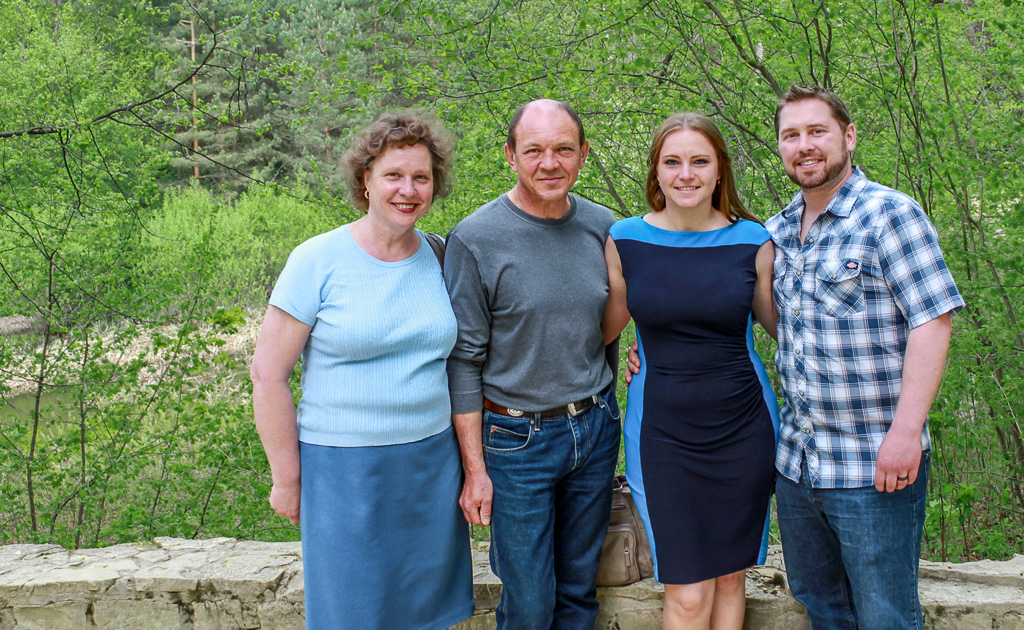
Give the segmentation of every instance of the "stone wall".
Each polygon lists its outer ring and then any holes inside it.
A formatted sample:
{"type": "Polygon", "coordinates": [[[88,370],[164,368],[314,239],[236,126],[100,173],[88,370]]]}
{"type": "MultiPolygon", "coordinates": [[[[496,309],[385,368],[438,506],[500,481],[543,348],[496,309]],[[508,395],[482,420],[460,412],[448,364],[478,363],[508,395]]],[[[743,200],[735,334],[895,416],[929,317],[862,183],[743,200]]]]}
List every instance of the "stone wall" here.
{"type": "MultiPolygon", "coordinates": [[[[54,545],[13,545],[0,547],[0,630],[70,629],[135,630],[152,628],[161,630],[300,629],[304,627],[301,549],[298,543],[243,542],[232,539],[191,540],[160,538],[151,543],[128,544],[101,549],[69,551],[54,545]]],[[[921,562],[921,594],[926,613],[926,628],[933,630],[1024,630],[1024,554],[1006,562],[987,561],[957,565],[921,562]]],[[[809,627],[802,608],[787,594],[779,550],[773,550],[767,565],[748,571],[746,628],[762,630],[805,630],[809,627]]],[[[661,630],[662,587],[651,579],[626,587],[600,589],[601,611],[597,627],[602,630],[661,630]]],[[[493,629],[493,610],[500,595],[500,583],[487,568],[486,553],[474,552],[477,615],[455,627],[459,630],[493,629]]]]}

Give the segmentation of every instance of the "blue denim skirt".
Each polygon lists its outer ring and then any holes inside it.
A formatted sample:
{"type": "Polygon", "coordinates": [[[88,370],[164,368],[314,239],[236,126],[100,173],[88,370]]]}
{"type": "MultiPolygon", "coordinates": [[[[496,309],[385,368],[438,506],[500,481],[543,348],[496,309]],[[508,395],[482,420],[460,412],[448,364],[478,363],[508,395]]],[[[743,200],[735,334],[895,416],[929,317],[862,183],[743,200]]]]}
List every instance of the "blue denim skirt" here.
{"type": "Polygon", "coordinates": [[[455,431],[450,427],[439,434],[413,443],[370,447],[332,447],[300,443],[302,482],[300,517],[304,569],[306,629],[441,630],[472,616],[474,608],[471,560],[467,524],[457,503],[463,478],[455,431]]]}

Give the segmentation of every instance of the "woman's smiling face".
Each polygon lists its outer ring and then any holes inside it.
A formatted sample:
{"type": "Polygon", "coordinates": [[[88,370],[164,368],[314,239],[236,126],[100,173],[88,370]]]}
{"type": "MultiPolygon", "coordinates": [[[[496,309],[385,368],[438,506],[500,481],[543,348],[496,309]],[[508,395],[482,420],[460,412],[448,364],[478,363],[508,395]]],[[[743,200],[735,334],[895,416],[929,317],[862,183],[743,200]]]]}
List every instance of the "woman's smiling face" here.
{"type": "Polygon", "coordinates": [[[671,133],[666,137],[658,158],[657,175],[660,188],[666,199],[666,209],[671,210],[696,209],[705,210],[710,209],[719,174],[718,158],[714,147],[705,135],[692,129],[682,129],[671,133]]]}
{"type": "Polygon", "coordinates": [[[409,229],[424,215],[431,205],[433,194],[432,165],[430,152],[424,144],[418,144],[404,147],[391,147],[374,160],[364,177],[369,204],[367,215],[376,221],[391,225],[400,230],[409,229]]]}

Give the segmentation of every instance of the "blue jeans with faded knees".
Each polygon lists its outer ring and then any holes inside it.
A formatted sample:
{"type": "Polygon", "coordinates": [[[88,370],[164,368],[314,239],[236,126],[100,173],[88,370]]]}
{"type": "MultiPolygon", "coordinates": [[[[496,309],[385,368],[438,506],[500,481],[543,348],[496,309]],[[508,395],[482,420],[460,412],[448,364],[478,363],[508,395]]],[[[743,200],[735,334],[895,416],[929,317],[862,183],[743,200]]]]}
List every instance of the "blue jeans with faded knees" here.
{"type": "Polygon", "coordinates": [[[922,628],[923,621],[918,594],[918,569],[925,512],[930,453],[924,452],[915,484],[893,493],[879,492],[872,486],[852,489],[818,489],[811,487],[805,459],[800,482],[796,483],[780,475],[776,483],[778,518],[788,578],[794,597],[805,606],[814,630],[897,630],[922,628]]]}
{"type": "Polygon", "coordinates": [[[504,586],[496,614],[498,630],[593,630],[598,608],[595,581],[602,545],[609,522],[612,479],[618,455],[621,430],[613,386],[609,387],[594,406],[574,417],[566,415],[544,418],[502,416],[485,410],[483,416],[483,440],[487,470],[494,487],[490,555],[491,567],[504,586]]]}

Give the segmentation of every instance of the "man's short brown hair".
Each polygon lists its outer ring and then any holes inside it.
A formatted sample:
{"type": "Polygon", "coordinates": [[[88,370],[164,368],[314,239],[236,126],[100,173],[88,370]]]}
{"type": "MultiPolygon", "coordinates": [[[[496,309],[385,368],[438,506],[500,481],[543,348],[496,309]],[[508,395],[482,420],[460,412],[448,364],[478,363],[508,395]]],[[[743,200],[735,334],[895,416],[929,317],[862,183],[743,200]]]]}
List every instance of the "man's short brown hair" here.
{"type": "Polygon", "coordinates": [[[819,86],[799,86],[795,84],[791,86],[778,102],[775,115],[775,129],[777,138],[780,131],[779,124],[781,111],[787,104],[810,99],[817,99],[826,103],[843,130],[847,129],[851,123],[850,115],[843,101],[832,91],[819,86]]]}

